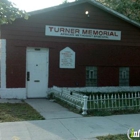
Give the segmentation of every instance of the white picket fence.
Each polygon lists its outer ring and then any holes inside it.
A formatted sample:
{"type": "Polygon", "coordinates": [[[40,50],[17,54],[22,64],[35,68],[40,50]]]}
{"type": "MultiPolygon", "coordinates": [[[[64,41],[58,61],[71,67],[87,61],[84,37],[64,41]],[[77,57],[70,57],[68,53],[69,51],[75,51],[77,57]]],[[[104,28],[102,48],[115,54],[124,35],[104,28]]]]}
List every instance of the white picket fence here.
{"type": "Polygon", "coordinates": [[[132,93],[134,92],[126,93],[109,93],[95,94],[97,93],[87,96],[83,95],[75,91],[70,91],[69,89],[65,88],[60,88],[55,86],[54,85],[53,90],[55,97],[60,99],[68,103],[73,106],[74,106],[78,109],[82,109],[83,110],[82,114],[85,115],[86,115],[88,110],[116,110],[133,109],[140,109],[140,93],[138,92],[132,93]]]}
{"type": "Polygon", "coordinates": [[[97,94],[88,96],[88,101],[87,101],[88,110],[102,109],[103,111],[103,109],[108,110],[116,110],[133,109],[140,109],[140,93],[138,92],[134,92],[136,93],[130,92],[132,93],[124,93],[106,94],[107,93],[101,94],[97,94]]]}
{"type": "Polygon", "coordinates": [[[54,86],[53,87],[54,94],[56,98],[59,98],[64,101],[75,107],[80,110],[82,107],[84,103],[83,102],[83,95],[81,95],[73,91],[73,92],[69,90],[66,88],[61,88],[54,86]]]}

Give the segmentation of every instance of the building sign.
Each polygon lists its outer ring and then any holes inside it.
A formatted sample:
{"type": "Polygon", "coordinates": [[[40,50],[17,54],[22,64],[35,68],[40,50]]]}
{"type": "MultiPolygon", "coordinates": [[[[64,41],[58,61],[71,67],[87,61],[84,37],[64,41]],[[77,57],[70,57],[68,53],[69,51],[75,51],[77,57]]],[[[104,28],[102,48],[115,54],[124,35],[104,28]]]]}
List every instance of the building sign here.
{"type": "Polygon", "coordinates": [[[62,68],[68,68],[72,69],[75,68],[75,52],[71,49],[68,47],[66,47],[66,48],[60,51],[60,58],[59,67],[62,68]]]}
{"type": "Polygon", "coordinates": [[[68,27],[58,26],[46,25],[45,34],[46,36],[50,36],[65,37],[80,38],[96,39],[111,40],[121,40],[121,31],[108,30],[96,29],[84,28],[68,27]]]}

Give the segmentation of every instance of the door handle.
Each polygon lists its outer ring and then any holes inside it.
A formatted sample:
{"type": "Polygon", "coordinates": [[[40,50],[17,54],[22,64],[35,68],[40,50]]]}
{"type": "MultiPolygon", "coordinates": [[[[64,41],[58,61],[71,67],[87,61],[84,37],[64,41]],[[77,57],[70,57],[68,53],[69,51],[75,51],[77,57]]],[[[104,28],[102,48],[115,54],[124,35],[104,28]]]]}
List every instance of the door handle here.
{"type": "Polygon", "coordinates": [[[27,81],[30,81],[30,72],[27,72],[27,81]]]}
{"type": "Polygon", "coordinates": [[[34,82],[40,82],[40,80],[34,80],[34,82]]]}

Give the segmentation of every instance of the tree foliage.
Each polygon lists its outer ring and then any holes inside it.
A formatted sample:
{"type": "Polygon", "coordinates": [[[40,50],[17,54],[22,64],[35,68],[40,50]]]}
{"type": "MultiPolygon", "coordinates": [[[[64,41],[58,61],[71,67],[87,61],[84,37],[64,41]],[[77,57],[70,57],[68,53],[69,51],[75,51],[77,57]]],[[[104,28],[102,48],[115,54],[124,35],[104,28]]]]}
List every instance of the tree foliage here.
{"type": "Polygon", "coordinates": [[[0,24],[8,23],[12,23],[16,18],[23,18],[28,19],[28,16],[26,12],[22,10],[20,10],[14,5],[16,4],[14,4],[8,0],[0,0],[0,24]]]}
{"type": "Polygon", "coordinates": [[[68,3],[68,0],[63,0],[62,4],[64,4],[68,3]]]}
{"type": "MultiPolygon", "coordinates": [[[[131,19],[136,21],[140,23],[140,0],[95,0],[106,6],[126,16],[131,19]]],[[[80,0],[76,0],[74,1],[78,1],[80,0]]]]}
{"type": "Polygon", "coordinates": [[[138,22],[140,22],[140,0],[95,0],[105,5],[106,6],[107,6],[112,9],[128,17],[129,18],[138,22]]]}

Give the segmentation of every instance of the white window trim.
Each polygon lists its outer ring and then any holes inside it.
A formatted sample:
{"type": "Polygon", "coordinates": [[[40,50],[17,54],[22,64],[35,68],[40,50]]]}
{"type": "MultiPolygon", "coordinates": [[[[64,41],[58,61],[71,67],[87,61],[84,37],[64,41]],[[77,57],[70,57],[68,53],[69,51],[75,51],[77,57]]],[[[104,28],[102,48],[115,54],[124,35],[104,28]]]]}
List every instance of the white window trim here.
{"type": "Polygon", "coordinates": [[[0,66],[1,70],[1,88],[6,88],[6,39],[0,39],[0,46],[1,58],[1,62],[0,66]]]}
{"type": "MultiPolygon", "coordinates": [[[[126,80],[126,81],[129,80],[129,67],[121,67],[119,68],[119,75],[121,75],[119,76],[119,86],[126,86],[126,85],[121,85],[121,82],[120,82],[122,79],[124,81],[126,80]],[[127,70],[128,70],[128,73],[127,73],[127,70]],[[128,74],[128,77],[127,77],[127,74],[128,74]],[[122,70],[120,71],[120,70],[122,70]],[[121,73],[120,73],[121,72],[121,73]]],[[[129,81],[127,86],[129,86],[129,81]]]]}

